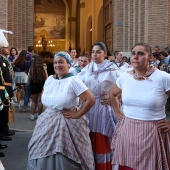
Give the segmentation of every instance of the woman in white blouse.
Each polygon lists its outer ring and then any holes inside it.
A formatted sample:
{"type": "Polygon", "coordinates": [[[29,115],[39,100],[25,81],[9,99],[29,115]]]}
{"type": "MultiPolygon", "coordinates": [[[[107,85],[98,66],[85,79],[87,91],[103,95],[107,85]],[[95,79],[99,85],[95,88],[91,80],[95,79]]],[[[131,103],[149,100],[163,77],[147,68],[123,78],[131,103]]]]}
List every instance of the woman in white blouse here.
{"type": "Polygon", "coordinates": [[[94,154],[95,164],[95,169],[98,170],[102,169],[103,170],[112,170],[111,164],[111,160],[113,155],[113,151],[110,147],[111,141],[117,121],[116,115],[115,115],[114,111],[110,105],[109,95],[109,91],[121,73],[119,69],[116,64],[104,59],[107,54],[107,50],[106,45],[102,42],[98,42],[93,45],[92,52],[92,62],[87,65],[78,75],[83,81],[89,89],[94,95],[96,100],[95,105],[85,114],[89,120],[90,133],[90,137],[92,142],[92,146],[94,154]]]}
{"type": "Polygon", "coordinates": [[[54,55],[54,70],[56,74],[55,76],[49,76],[45,83],[44,87],[44,91],[42,97],[42,102],[47,108],[38,118],[32,137],[29,143],[29,151],[28,170],[52,170],[56,169],[65,170],[94,170],[94,161],[89,134],[88,122],[87,118],[83,116],[93,105],[95,101],[92,94],[78,77],[73,76],[72,74],[68,72],[71,64],[71,58],[69,54],[65,52],[59,52],[54,55]],[[83,105],[81,109],[77,111],[75,108],[77,103],[77,96],[83,101],[83,105]]]}
{"type": "Polygon", "coordinates": [[[112,162],[114,170],[119,166],[119,170],[170,170],[170,122],[166,119],[165,108],[165,104],[167,99],[170,94],[170,75],[164,72],[159,70],[154,66],[150,66],[149,63],[151,56],[152,52],[150,46],[145,43],[138,43],[132,48],[130,61],[134,69],[124,73],[117,79],[116,83],[112,88],[110,92],[110,96],[114,99],[116,95],[122,92],[122,99],[124,104],[123,115],[119,109],[115,104],[115,102],[111,102],[113,107],[119,120],[112,142],[112,149],[114,149],[114,154],[112,162]]]}

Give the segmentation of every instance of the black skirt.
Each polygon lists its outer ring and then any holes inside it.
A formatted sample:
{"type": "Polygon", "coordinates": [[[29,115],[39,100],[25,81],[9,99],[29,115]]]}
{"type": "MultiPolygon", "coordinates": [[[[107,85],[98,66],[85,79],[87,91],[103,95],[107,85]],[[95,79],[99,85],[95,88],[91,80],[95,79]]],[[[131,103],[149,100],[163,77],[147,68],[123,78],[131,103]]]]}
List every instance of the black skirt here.
{"type": "Polygon", "coordinates": [[[42,92],[45,81],[44,79],[44,81],[36,82],[36,83],[31,81],[31,94],[37,94],[42,92]]]}

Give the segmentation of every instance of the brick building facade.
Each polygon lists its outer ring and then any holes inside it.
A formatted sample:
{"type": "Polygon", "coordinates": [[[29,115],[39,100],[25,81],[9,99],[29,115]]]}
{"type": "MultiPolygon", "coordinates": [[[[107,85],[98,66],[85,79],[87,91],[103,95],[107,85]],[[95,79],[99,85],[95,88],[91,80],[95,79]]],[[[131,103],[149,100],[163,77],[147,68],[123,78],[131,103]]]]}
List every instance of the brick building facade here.
{"type": "Polygon", "coordinates": [[[113,48],[116,49],[121,49],[124,51],[129,51],[130,49],[135,43],[140,42],[146,42],[150,44],[153,48],[155,45],[159,45],[161,48],[165,48],[165,47],[170,45],[170,41],[169,37],[170,31],[170,1],[168,0],[133,0],[118,0],[120,1],[114,0],[113,17],[114,22],[113,27],[113,48]]]}
{"type": "MultiPolygon", "coordinates": [[[[138,42],[147,42],[153,47],[158,44],[162,48],[170,45],[170,0],[101,0],[63,0],[67,7],[67,12],[68,14],[66,22],[68,24],[66,42],[66,49],[68,43],[71,43],[73,48],[80,49],[80,53],[84,50],[90,50],[90,45],[99,40],[107,42],[110,50],[113,51],[120,48],[123,51],[129,51],[134,44],[138,42]],[[107,9],[108,4],[110,5],[109,10],[107,9]],[[90,27],[91,32],[88,32],[90,27]]],[[[34,45],[34,0],[1,0],[1,4],[0,9],[1,13],[0,18],[0,28],[12,31],[15,33],[12,35],[6,34],[7,38],[11,46],[16,47],[18,50],[25,49],[30,45],[34,45]]]]}
{"type": "Polygon", "coordinates": [[[22,49],[26,49],[27,46],[32,45],[33,45],[33,25],[34,5],[34,0],[1,0],[1,4],[0,8],[1,14],[0,19],[1,29],[5,29],[8,30],[13,31],[14,34],[12,35],[8,34],[6,35],[10,45],[11,46],[15,47],[20,50],[22,49]]]}

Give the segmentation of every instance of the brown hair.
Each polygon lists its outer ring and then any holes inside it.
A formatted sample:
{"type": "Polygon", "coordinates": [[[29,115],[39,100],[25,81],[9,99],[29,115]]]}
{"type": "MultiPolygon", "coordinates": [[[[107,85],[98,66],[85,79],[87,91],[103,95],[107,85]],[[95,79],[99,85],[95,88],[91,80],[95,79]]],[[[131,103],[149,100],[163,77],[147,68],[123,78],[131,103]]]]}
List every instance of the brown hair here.
{"type": "Polygon", "coordinates": [[[169,56],[168,55],[168,52],[164,50],[165,51],[161,51],[159,54],[164,56],[165,57],[169,56]]]}
{"type": "Polygon", "coordinates": [[[86,53],[82,53],[80,56],[80,57],[84,57],[88,58],[89,63],[91,60],[91,56],[90,58],[89,52],[84,52],[86,53]]]}
{"type": "Polygon", "coordinates": [[[149,56],[151,56],[152,52],[152,50],[150,46],[148,45],[150,44],[144,43],[138,43],[134,45],[131,50],[133,50],[134,47],[139,46],[144,46],[146,51],[148,52],[149,56]]]}
{"type": "Polygon", "coordinates": [[[12,50],[14,49],[16,51],[16,55],[18,55],[18,52],[16,48],[12,47],[10,50],[10,56],[12,56],[12,50]]]}
{"type": "Polygon", "coordinates": [[[31,66],[30,68],[30,72],[29,77],[30,75],[30,80],[33,82],[39,82],[44,80],[44,82],[46,78],[45,73],[43,67],[43,59],[42,57],[38,55],[35,55],[33,56],[34,60],[33,58],[31,66]]]}
{"type": "Polygon", "coordinates": [[[27,51],[26,50],[22,50],[19,54],[16,60],[15,61],[15,67],[24,68],[24,64],[26,59],[27,53],[27,51]]]}
{"type": "Polygon", "coordinates": [[[99,46],[101,49],[102,50],[105,52],[109,51],[107,49],[107,48],[106,44],[103,42],[96,42],[95,44],[94,42],[93,48],[95,46],[99,46]]]}

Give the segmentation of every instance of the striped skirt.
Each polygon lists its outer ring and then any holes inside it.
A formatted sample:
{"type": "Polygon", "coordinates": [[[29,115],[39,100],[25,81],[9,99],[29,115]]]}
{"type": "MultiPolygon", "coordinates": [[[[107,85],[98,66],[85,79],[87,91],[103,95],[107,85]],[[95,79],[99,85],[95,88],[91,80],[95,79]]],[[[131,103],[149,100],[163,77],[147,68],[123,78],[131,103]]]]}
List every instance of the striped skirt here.
{"type": "MultiPolygon", "coordinates": [[[[132,119],[125,117],[117,124],[117,125],[115,133],[112,140],[111,148],[114,149],[114,154],[112,162],[113,166],[113,170],[118,165],[129,167],[132,168],[136,170],[169,170],[170,168],[170,132],[164,133],[159,130],[157,126],[158,121],[144,121],[132,119]]],[[[119,168],[121,169],[123,170],[123,168],[119,168]]]]}
{"type": "Polygon", "coordinates": [[[92,145],[92,147],[94,155],[95,165],[95,170],[112,170],[111,160],[113,157],[113,152],[110,147],[111,141],[112,140],[108,137],[99,133],[94,132],[90,132],[90,137],[92,145]]]}

